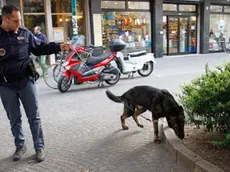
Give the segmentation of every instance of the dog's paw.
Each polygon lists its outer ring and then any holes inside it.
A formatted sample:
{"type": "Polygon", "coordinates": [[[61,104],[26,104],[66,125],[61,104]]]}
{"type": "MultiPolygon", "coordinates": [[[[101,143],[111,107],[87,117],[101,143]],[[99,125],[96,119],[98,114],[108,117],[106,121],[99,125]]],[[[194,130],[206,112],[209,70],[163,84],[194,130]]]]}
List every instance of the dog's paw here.
{"type": "Polygon", "coordinates": [[[159,137],[154,139],[154,143],[159,144],[161,143],[161,139],[159,137]]]}
{"type": "Polygon", "coordinates": [[[144,128],[144,126],[140,124],[137,125],[141,128],[144,128]]]}
{"type": "Polygon", "coordinates": [[[127,126],[122,126],[123,130],[128,130],[130,128],[127,126]]]}

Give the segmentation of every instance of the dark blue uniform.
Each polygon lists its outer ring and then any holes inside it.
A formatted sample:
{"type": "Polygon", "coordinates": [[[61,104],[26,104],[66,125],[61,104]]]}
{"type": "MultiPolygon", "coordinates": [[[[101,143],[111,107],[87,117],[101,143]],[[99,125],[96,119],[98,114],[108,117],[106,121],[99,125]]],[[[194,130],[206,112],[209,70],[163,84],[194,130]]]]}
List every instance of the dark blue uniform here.
{"type": "Polygon", "coordinates": [[[7,32],[0,28],[0,94],[2,101],[3,105],[5,109],[11,125],[11,130],[14,137],[16,148],[22,148],[25,141],[23,131],[21,125],[22,121],[21,120],[20,104],[19,99],[21,100],[27,116],[33,138],[35,151],[44,147],[44,141],[42,131],[40,118],[38,108],[37,98],[36,91],[34,83],[34,79],[30,76],[31,74],[29,67],[30,60],[29,56],[32,52],[35,56],[46,55],[57,53],[60,49],[60,44],[52,42],[45,44],[36,38],[34,36],[28,29],[24,28],[19,28],[18,33],[12,32],[7,32]]]}

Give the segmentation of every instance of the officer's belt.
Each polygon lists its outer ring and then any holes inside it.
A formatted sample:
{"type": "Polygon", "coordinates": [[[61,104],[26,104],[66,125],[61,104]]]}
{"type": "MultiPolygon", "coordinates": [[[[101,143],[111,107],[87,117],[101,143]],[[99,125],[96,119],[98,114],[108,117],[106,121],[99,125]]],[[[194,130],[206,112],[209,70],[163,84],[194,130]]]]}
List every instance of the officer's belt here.
{"type": "Polygon", "coordinates": [[[11,83],[23,80],[24,79],[29,76],[26,74],[23,75],[19,76],[6,76],[8,77],[4,76],[0,76],[0,83],[5,83],[3,82],[7,83],[11,83]]]}

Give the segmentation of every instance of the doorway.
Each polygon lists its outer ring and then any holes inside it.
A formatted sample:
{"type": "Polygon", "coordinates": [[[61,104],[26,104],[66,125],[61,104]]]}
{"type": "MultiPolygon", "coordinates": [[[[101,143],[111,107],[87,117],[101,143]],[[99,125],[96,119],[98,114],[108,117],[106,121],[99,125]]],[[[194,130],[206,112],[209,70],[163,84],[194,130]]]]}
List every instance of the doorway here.
{"type": "Polygon", "coordinates": [[[197,27],[196,16],[163,16],[163,46],[164,54],[166,55],[183,54],[196,53],[197,46],[196,48],[197,27]]]}

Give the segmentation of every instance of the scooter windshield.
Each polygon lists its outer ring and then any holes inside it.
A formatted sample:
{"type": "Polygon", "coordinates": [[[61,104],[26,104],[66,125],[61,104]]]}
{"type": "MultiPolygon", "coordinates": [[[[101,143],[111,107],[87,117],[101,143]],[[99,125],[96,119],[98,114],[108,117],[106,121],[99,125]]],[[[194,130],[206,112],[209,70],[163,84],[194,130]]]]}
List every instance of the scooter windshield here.
{"type": "Polygon", "coordinates": [[[81,35],[79,35],[74,37],[73,37],[71,45],[72,45],[72,49],[76,51],[81,48],[82,48],[83,45],[84,47],[85,41],[85,36],[81,35]]]}

